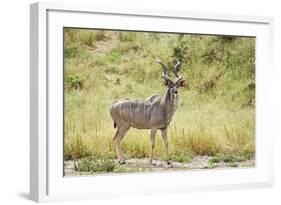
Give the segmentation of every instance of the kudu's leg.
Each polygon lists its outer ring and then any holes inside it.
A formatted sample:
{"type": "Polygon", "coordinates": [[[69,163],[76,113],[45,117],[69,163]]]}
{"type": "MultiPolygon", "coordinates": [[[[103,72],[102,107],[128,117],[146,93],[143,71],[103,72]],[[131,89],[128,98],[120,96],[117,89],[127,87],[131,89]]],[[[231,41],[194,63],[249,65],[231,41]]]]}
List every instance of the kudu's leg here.
{"type": "Polygon", "coordinates": [[[165,145],[166,151],[165,155],[166,155],[167,164],[170,164],[169,157],[168,144],[167,129],[168,128],[161,130],[162,134],[162,138],[165,145]]]}
{"type": "Polygon", "coordinates": [[[127,132],[129,128],[125,127],[119,127],[117,131],[115,137],[115,147],[118,160],[119,163],[121,164],[125,164],[125,162],[123,158],[123,156],[121,148],[121,142],[127,132]]]}
{"type": "Polygon", "coordinates": [[[158,129],[153,129],[155,128],[151,129],[150,138],[151,142],[150,147],[150,156],[149,163],[152,164],[153,160],[154,151],[155,141],[157,130],[158,129]]]}

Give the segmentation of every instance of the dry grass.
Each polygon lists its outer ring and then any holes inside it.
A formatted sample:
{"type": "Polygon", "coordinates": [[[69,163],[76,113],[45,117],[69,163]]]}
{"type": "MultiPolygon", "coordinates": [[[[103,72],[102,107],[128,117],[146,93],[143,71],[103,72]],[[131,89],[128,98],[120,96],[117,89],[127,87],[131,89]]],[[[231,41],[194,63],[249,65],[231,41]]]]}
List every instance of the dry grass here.
{"type": "MultiPolygon", "coordinates": [[[[254,109],[248,108],[233,110],[224,109],[216,104],[212,105],[196,105],[196,100],[191,98],[190,91],[186,90],[181,92],[181,100],[187,104],[179,107],[169,128],[169,138],[171,150],[171,155],[180,152],[187,156],[194,155],[214,155],[218,153],[230,153],[238,155],[247,155],[247,158],[254,156],[255,151],[254,130],[255,125],[254,114],[254,109]]],[[[73,91],[70,95],[66,94],[66,102],[75,101],[74,99],[83,99],[83,104],[79,101],[72,105],[70,111],[65,113],[65,152],[64,154],[66,159],[72,159],[90,156],[96,156],[104,152],[114,153],[113,141],[112,141],[115,131],[109,112],[110,102],[101,100],[105,96],[101,93],[92,94],[82,91],[73,91]]],[[[149,130],[139,130],[131,128],[124,139],[122,146],[124,152],[127,157],[142,158],[149,156],[149,130]]],[[[158,132],[155,150],[155,154],[156,158],[162,158],[164,153],[164,147],[162,141],[160,132],[158,132]]]]}

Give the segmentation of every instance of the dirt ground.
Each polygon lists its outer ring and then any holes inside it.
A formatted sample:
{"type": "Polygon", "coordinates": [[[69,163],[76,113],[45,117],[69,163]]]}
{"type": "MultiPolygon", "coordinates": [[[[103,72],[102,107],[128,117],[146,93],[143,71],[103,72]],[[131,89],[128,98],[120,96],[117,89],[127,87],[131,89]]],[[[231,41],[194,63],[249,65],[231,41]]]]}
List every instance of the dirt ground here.
{"type": "MultiPolygon", "coordinates": [[[[205,156],[195,156],[192,161],[188,163],[172,162],[168,165],[166,161],[159,161],[155,160],[153,164],[149,164],[147,158],[139,159],[130,159],[126,160],[126,164],[120,165],[115,161],[121,171],[116,173],[141,172],[154,172],[178,170],[189,170],[212,169],[231,169],[247,167],[255,167],[255,159],[252,159],[244,161],[232,163],[227,163],[222,161],[217,163],[209,163],[209,160],[213,157],[205,156]]],[[[65,176],[93,175],[100,174],[107,174],[105,173],[81,172],[75,171],[75,161],[69,160],[65,162],[65,167],[64,165],[65,172],[65,176]]]]}

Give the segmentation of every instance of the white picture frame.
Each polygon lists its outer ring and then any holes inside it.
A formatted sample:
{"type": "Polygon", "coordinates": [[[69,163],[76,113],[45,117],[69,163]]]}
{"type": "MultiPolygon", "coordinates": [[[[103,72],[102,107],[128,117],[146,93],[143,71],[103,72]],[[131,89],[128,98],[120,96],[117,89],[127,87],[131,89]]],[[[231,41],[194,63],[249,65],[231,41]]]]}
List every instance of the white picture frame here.
{"type": "Polygon", "coordinates": [[[217,190],[273,186],[273,125],[270,113],[267,108],[271,107],[270,99],[266,97],[270,89],[273,72],[272,60],[273,32],[273,19],[269,17],[243,16],[175,11],[165,11],[116,8],[97,8],[93,5],[62,3],[40,3],[31,4],[30,22],[30,122],[30,198],[38,202],[45,201],[124,196],[195,191],[217,190]],[[63,62],[62,43],[62,30],[65,26],[70,27],[157,31],[179,32],[209,34],[220,34],[246,36],[256,36],[256,81],[257,85],[256,92],[256,168],[221,170],[188,171],[165,173],[128,174],[80,177],[63,177],[63,153],[62,110],[63,106],[62,67],[63,62]]]}

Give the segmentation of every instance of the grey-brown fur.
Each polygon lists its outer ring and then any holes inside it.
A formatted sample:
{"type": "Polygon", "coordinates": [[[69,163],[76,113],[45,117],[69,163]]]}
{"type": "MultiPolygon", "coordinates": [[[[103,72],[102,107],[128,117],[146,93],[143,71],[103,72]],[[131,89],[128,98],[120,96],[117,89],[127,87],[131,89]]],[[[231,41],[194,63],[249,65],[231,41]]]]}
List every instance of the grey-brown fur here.
{"type": "Polygon", "coordinates": [[[139,129],[151,129],[150,139],[151,139],[150,159],[150,163],[152,163],[153,157],[153,151],[155,142],[155,138],[157,130],[161,130],[164,143],[166,147],[166,157],[168,161],[168,148],[167,129],[178,106],[178,87],[183,86],[184,80],[177,73],[181,63],[179,60],[174,67],[174,72],[177,78],[175,82],[170,79],[167,74],[167,69],[165,65],[157,58],[157,63],[159,63],[163,68],[164,73],[163,73],[162,77],[165,81],[165,83],[168,87],[166,94],[162,97],[158,95],[151,96],[145,100],[141,100],[125,98],[115,102],[110,109],[110,113],[112,118],[114,122],[114,127],[117,127],[117,131],[114,137],[116,152],[118,159],[120,163],[124,163],[124,161],[121,150],[120,145],[122,140],[130,128],[131,127],[139,129]]]}

